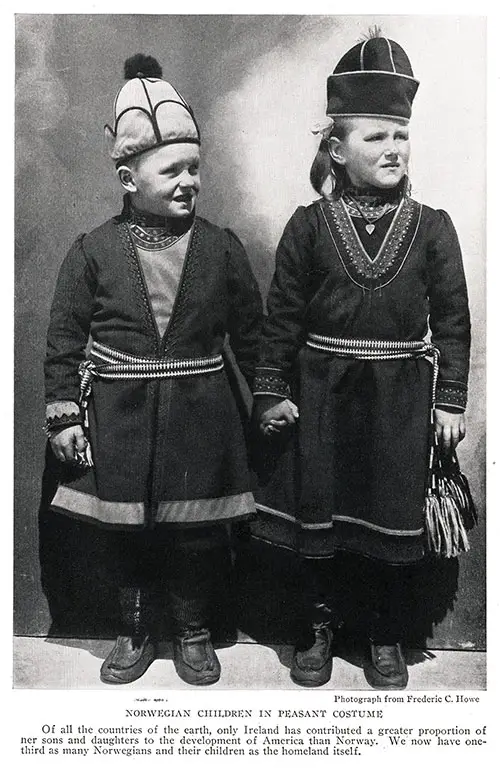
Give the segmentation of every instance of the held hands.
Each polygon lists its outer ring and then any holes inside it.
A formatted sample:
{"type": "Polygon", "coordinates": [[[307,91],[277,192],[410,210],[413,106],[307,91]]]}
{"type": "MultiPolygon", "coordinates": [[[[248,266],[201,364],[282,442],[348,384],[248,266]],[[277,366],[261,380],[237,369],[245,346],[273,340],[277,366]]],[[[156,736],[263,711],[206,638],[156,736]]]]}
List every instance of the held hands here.
{"type": "Polygon", "coordinates": [[[264,412],[260,417],[259,426],[260,431],[266,436],[270,436],[274,433],[279,433],[282,428],[295,423],[299,416],[299,412],[297,407],[290,399],[285,399],[264,412]]]}
{"type": "Polygon", "coordinates": [[[58,460],[64,462],[76,462],[81,463],[85,455],[87,449],[88,443],[81,425],[75,425],[61,430],[56,433],[51,435],[49,439],[53,452],[58,460]]]}
{"type": "Polygon", "coordinates": [[[463,440],[466,434],[466,430],[465,417],[463,413],[454,413],[436,408],[434,412],[435,422],[435,429],[438,442],[446,454],[449,454],[455,450],[459,442],[463,440]]]}
{"type": "MultiPolygon", "coordinates": [[[[446,453],[453,452],[466,435],[465,417],[463,413],[454,413],[436,408],[435,413],[435,428],[438,441],[446,453]]],[[[277,433],[285,426],[294,424],[299,417],[298,407],[292,402],[287,399],[267,410],[260,416],[259,427],[262,433],[267,436],[277,433]]]]}

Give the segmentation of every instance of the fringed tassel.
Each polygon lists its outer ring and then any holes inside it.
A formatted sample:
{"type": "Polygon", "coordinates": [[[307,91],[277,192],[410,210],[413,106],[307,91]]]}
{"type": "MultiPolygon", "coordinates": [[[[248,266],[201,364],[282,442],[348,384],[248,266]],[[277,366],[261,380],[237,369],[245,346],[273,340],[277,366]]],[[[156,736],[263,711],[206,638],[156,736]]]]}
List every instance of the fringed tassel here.
{"type": "Polygon", "coordinates": [[[466,477],[461,473],[457,457],[454,453],[450,459],[441,459],[439,446],[435,443],[431,451],[429,467],[429,482],[425,505],[425,524],[427,536],[427,544],[429,552],[446,558],[457,557],[460,553],[469,551],[470,547],[467,532],[477,524],[477,513],[466,477]]]}

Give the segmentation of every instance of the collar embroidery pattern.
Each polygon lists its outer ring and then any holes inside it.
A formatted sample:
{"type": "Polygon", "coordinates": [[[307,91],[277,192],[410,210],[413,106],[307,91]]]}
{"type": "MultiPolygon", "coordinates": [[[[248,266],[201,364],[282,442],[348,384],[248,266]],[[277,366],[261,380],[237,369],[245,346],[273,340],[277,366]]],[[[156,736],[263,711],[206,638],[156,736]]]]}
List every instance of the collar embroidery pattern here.
{"type": "Polygon", "coordinates": [[[186,234],[176,235],[171,234],[164,228],[143,227],[136,223],[130,222],[129,227],[134,242],[137,247],[149,251],[157,251],[168,248],[181,239],[186,234]]]}
{"type": "Polygon", "coordinates": [[[397,209],[399,204],[395,202],[376,203],[372,204],[368,203],[362,199],[355,199],[343,198],[348,214],[352,217],[360,218],[366,221],[371,221],[375,222],[380,219],[388,213],[397,209]]]}
{"type": "Polygon", "coordinates": [[[421,205],[409,197],[403,197],[376,257],[371,259],[361,241],[342,200],[328,202],[327,204],[320,203],[321,210],[336,251],[349,278],[360,287],[368,290],[379,289],[391,282],[400,271],[408,255],[417,231],[421,214],[421,205]]]}
{"type": "Polygon", "coordinates": [[[165,249],[171,246],[183,237],[187,231],[184,227],[179,233],[179,228],[173,229],[168,227],[165,217],[158,215],[138,210],[132,204],[126,195],[124,201],[123,215],[128,224],[129,229],[135,246],[147,251],[155,251],[165,249]]]}

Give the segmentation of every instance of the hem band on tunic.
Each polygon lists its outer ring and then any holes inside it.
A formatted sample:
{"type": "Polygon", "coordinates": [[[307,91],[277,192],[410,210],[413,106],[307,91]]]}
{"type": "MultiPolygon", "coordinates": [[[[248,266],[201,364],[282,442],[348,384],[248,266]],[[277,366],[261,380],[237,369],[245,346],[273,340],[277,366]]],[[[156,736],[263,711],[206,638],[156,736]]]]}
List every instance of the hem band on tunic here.
{"type": "MultiPolygon", "coordinates": [[[[178,524],[193,524],[203,521],[215,522],[240,517],[255,511],[254,497],[251,491],[218,498],[159,502],[155,522],[178,524]]],[[[124,502],[106,501],[84,492],[60,485],[50,505],[59,510],[107,524],[130,526],[144,525],[145,520],[145,507],[143,502],[124,502]]]]}
{"type": "Polygon", "coordinates": [[[328,530],[333,528],[336,522],[344,522],[374,530],[387,535],[403,537],[413,537],[422,535],[425,532],[423,527],[411,530],[406,530],[387,528],[367,521],[363,519],[340,515],[332,515],[330,522],[312,523],[305,523],[297,519],[290,515],[267,506],[257,503],[256,508],[258,511],[285,519],[296,526],[298,529],[309,530],[328,530]]]}
{"type": "Polygon", "coordinates": [[[251,525],[251,534],[254,540],[289,551],[308,559],[329,559],[340,551],[361,554],[366,557],[396,564],[407,564],[419,562],[426,554],[423,529],[417,533],[406,532],[402,537],[378,530],[378,538],[374,541],[371,529],[352,522],[349,517],[332,522],[327,529],[307,529],[290,517],[271,516],[257,503],[257,514],[251,525]],[[387,559],[388,548],[392,558],[387,559]]]}

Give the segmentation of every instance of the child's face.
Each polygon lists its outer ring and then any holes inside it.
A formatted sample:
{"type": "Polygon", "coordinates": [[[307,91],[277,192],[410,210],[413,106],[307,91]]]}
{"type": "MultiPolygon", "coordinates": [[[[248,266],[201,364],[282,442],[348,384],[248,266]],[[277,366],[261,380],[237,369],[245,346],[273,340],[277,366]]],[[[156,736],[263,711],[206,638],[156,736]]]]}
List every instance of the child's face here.
{"type": "Polygon", "coordinates": [[[133,182],[134,204],[138,209],[169,218],[187,218],[193,213],[200,188],[200,175],[199,171],[200,157],[199,147],[195,144],[183,143],[163,146],[145,153],[130,167],[133,182]]]}
{"type": "Polygon", "coordinates": [[[330,145],[332,156],[337,162],[345,166],[349,178],[352,184],[359,187],[373,186],[385,189],[395,187],[402,179],[407,171],[410,152],[409,129],[405,122],[384,118],[357,117],[350,120],[351,129],[343,140],[333,139],[330,145]]]}

